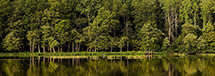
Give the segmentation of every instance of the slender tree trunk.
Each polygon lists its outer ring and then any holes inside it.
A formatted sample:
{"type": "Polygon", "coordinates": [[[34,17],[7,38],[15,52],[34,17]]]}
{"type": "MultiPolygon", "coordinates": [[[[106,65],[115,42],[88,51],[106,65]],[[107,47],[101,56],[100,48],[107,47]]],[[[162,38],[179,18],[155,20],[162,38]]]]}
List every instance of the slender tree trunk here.
{"type": "Polygon", "coordinates": [[[61,44],[61,52],[63,52],[63,48],[61,44]]]}
{"type": "Polygon", "coordinates": [[[79,42],[79,46],[78,50],[80,53],[81,44],[79,42]]]}
{"type": "MultiPolygon", "coordinates": [[[[126,37],[128,37],[128,20],[127,16],[125,16],[125,20],[126,24],[125,22],[126,26],[126,37]]],[[[129,42],[127,41],[126,40],[127,44],[127,52],[129,49],[129,42]]]]}
{"type": "Polygon", "coordinates": [[[68,53],[70,50],[70,44],[72,43],[68,42],[68,53]]]}
{"type": "Polygon", "coordinates": [[[88,48],[88,52],[92,51],[91,50],[91,48],[88,48]]]}
{"type": "Polygon", "coordinates": [[[129,50],[129,42],[127,40],[127,53],[129,50]]]}
{"type": "Polygon", "coordinates": [[[88,12],[87,17],[88,22],[87,22],[89,27],[90,23],[90,12],[89,14],[88,12]]]}
{"type": "Polygon", "coordinates": [[[175,15],[174,11],[175,10],[171,11],[171,17],[170,15],[171,24],[171,36],[172,40],[175,40],[174,33],[174,26],[176,25],[173,25],[174,21],[175,18],[173,17],[175,16],[174,13],[175,15]]]}
{"type": "Polygon", "coordinates": [[[52,52],[52,49],[49,45],[49,51],[52,52]]]}
{"type": "Polygon", "coordinates": [[[55,54],[55,48],[53,46],[53,51],[55,54]]]}
{"type": "Polygon", "coordinates": [[[89,52],[91,52],[91,48],[89,48],[89,52]]]}
{"type": "Polygon", "coordinates": [[[112,52],[113,47],[111,45],[111,50],[110,51],[112,52]]]}
{"type": "Polygon", "coordinates": [[[120,48],[120,52],[122,52],[122,48],[120,48]]]}
{"type": "Polygon", "coordinates": [[[35,46],[35,42],[33,42],[33,48],[32,52],[34,52],[35,46]]]}
{"type": "Polygon", "coordinates": [[[32,52],[32,45],[30,40],[30,52],[32,52]]]}
{"type": "Polygon", "coordinates": [[[40,44],[38,44],[38,51],[40,54],[40,44]]]}
{"type": "Polygon", "coordinates": [[[178,15],[176,10],[175,13],[175,36],[178,36],[178,15]]]}
{"type": "Polygon", "coordinates": [[[60,49],[61,49],[59,44],[58,48],[58,52],[62,52],[61,51],[60,49]]]}
{"type": "Polygon", "coordinates": [[[45,46],[43,46],[43,51],[45,54],[45,46]]]}
{"type": "Polygon", "coordinates": [[[72,42],[72,52],[74,52],[74,42],[72,42]]]}
{"type": "Polygon", "coordinates": [[[76,43],[76,45],[75,50],[78,51],[78,43],[76,43]]]}
{"type": "Polygon", "coordinates": [[[195,9],[194,16],[194,25],[198,24],[197,23],[197,11],[195,9]]]}
{"type": "Polygon", "coordinates": [[[167,14],[168,20],[168,33],[170,44],[171,42],[171,25],[170,14],[169,13],[167,14]]]}
{"type": "Polygon", "coordinates": [[[49,52],[51,52],[50,47],[49,45],[48,47],[47,47],[49,52]]]}

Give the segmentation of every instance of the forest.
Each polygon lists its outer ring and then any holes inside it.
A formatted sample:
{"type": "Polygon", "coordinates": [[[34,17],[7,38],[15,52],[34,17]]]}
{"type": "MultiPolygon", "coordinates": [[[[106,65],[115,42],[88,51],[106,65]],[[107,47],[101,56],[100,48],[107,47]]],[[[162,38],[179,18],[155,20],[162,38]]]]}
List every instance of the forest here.
{"type": "Polygon", "coordinates": [[[77,52],[81,51],[88,52],[112,52],[135,51],[151,51],[162,52],[166,51],[171,52],[193,52],[197,53],[204,52],[215,52],[215,7],[215,0],[0,0],[0,48],[1,52],[77,52]]]}

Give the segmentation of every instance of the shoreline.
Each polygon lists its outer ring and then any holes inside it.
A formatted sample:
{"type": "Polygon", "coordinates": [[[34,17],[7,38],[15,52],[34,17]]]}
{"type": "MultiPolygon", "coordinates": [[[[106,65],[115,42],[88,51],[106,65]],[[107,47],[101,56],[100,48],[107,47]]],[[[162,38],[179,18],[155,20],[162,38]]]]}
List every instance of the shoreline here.
{"type": "Polygon", "coordinates": [[[56,53],[52,52],[44,52],[46,53],[40,52],[42,53],[34,52],[35,53],[25,52],[9,53],[0,53],[0,57],[44,57],[61,58],[86,58],[97,57],[104,58],[102,57],[107,58],[121,57],[134,58],[143,57],[160,56],[181,56],[179,57],[188,56],[215,56],[215,53],[201,53],[192,55],[184,53],[174,53],[170,54],[165,52],[156,52],[150,53],[142,51],[129,51],[127,52],[54,52],[56,53]]]}
{"type": "Polygon", "coordinates": [[[128,52],[54,52],[56,53],[52,52],[48,52],[42,53],[44,52],[39,53],[37,52],[33,53],[27,52],[11,53],[0,53],[0,57],[28,57],[37,56],[35,57],[40,56],[96,56],[101,57],[105,56],[103,57],[108,56],[140,56],[155,55],[163,55],[166,53],[160,52],[155,52],[151,53],[140,51],[130,51],[128,52]]]}

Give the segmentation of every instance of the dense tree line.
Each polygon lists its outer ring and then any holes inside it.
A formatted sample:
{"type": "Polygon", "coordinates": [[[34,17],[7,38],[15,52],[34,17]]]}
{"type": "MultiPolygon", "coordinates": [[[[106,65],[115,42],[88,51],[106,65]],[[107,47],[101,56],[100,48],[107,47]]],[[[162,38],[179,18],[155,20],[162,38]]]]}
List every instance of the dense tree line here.
{"type": "Polygon", "coordinates": [[[91,52],[102,51],[121,51],[140,50],[165,51],[194,52],[215,51],[215,18],[215,0],[1,0],[0,3],[0,45],[2,50],[11,51],[30,50],[30,52],[62,52],[87,51],[91,52]]]}

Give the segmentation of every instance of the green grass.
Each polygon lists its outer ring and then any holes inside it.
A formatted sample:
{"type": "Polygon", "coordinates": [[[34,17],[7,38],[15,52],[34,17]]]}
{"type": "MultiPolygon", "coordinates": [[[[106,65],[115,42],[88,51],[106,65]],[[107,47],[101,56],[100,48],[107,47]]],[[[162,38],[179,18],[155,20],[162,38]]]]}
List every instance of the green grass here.
{"type": "MultiPolygon", "coordinates": [[[[37,52],[33,53],[27,52],[11,53],[0,53],[0,57],[26,57],[37,56],[35,57],[44,56],[74,56],[72,57],[77,56],[89,56],[87,57],[94,56],[98,56],[96,57],[102,56],[100,57],[106,56],[110,56],[108,57],[115,56],[143,56],[148,54],[142,51],[129,51],[127,52],[57,52],[55,53],[51,52],[39,53],[37,52]]],[[[164,53],[160,52],[153,52],[153,55],[164,55],[164,53]]]]}
{"type": "MultiPolygon", "coordinates": [[[[96,59],[100,57],[104,57],[108,59],[115,59],[119,58],[124,57],[128,59],[141,59],[153,56],[170,56],[168,55],[175,56],[188,56],[188,54],[184,53],[173,53],[169,54],[166,52],[153,52],[152,55],[150,55],[147,53],[143,51],[130,51],[126,52],[55,52],[57,53],[52,52],[48,52],[42,53],[44,52],[39,53],[37,52],[33,53],[27,52],[8,53],[0,53],[0,57],[39,57],[56,58],[65,58],[63,59],[70,58],[91,58],[96,59]]],[[[198,56],[215,56],[215,54],[213,53],[205,54],[207,53],[200,53],[202,54],[198,54],[198,56]]]]}

